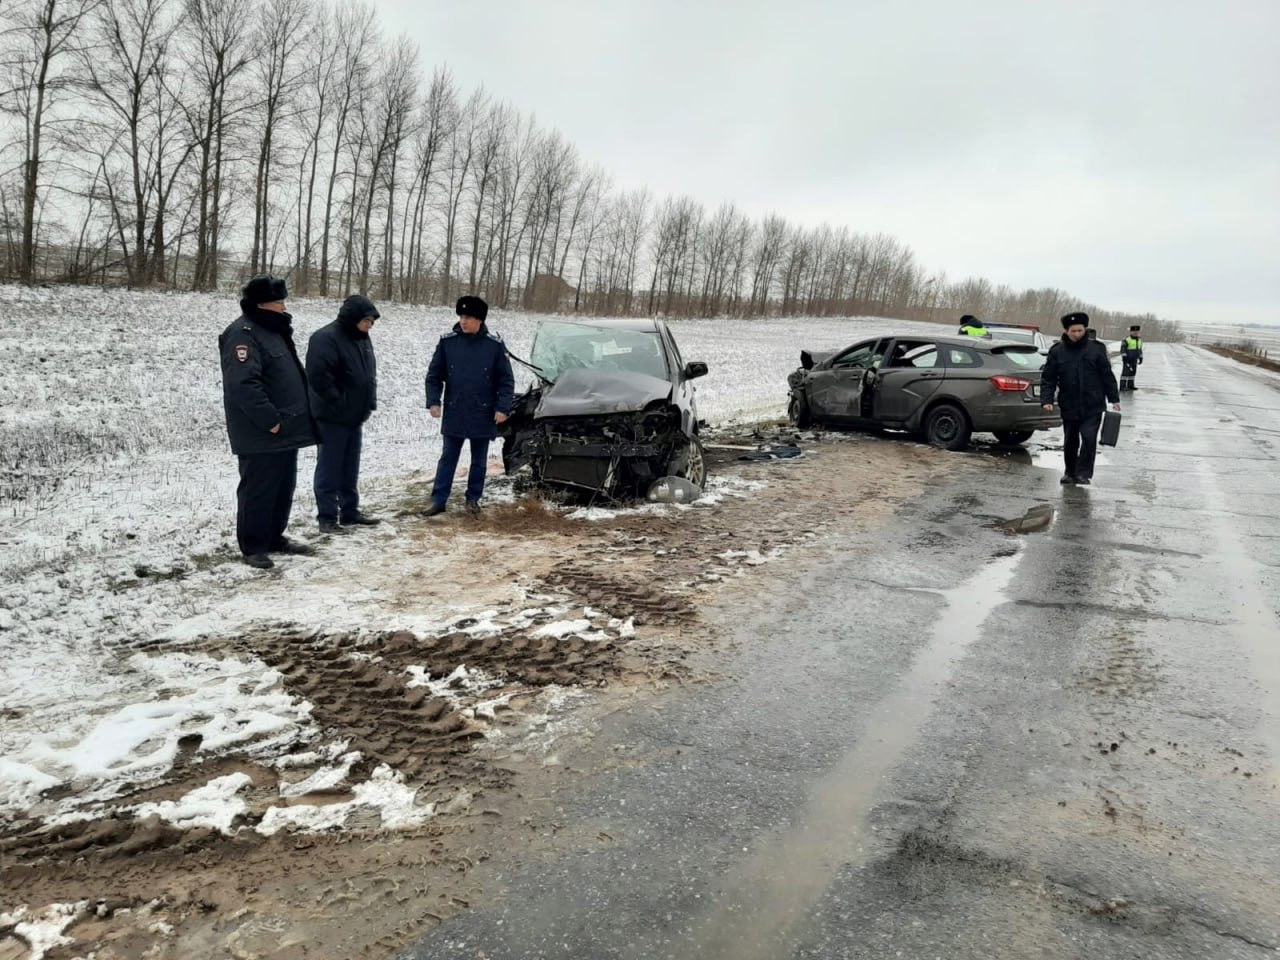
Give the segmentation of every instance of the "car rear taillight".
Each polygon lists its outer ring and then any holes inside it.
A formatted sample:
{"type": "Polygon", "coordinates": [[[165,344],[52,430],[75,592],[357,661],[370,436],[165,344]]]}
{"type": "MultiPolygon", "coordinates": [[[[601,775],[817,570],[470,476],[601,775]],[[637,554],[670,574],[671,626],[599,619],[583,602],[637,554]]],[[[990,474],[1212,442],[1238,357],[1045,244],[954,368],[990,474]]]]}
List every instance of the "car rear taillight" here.
{"type": "Polygon", "coordinates": [[[1032,385],[1031,381],[1016,377],[1002,375],[992,376],[991,381],[998,391],[1022,392],[1030,388],[1032,385]]]}

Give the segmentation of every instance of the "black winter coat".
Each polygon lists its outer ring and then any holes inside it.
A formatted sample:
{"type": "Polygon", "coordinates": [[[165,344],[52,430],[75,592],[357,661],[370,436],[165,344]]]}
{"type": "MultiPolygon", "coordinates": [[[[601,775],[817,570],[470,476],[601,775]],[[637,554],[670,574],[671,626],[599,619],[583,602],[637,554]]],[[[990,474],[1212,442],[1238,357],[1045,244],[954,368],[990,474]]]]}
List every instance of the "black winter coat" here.
{"type": "Polygon", "coordinates": [[[363,424],[377,407],[377,376],[375,355],[369,334],[360,331],[356,325],[367,313],[345,303],[337,319],[314,332],[309,339],[306,361],[306,370],[310,392],[311,409],[316,419],[323,422],[351,426],[363,424]]]}
{"type": "Polygon", "coordinates": [[[1046,404],[1057,402],[1061,409],[1062,416],[1067,419],[1085,419],[1104,411],[1107,402],[1120,403],[1117,383],[1106,347],[1094,340],[1086,338],[1076,343],[1064,334],[1059,342],[1050,349],[1042,374],[1041,389],[1042,402],[1046,404]]]}
{"type": "Polygon", "coordinates": [[[292,339],[291,316],[286,313],[273,313],[242,303],[245,313],[224,330],[219,339],[227,432],[233,452],[240,456],[289,451],[316,444],[317,438],[309,404],[306,378],[292,339]],[[277,424],[280,428],[276,434],[270,432],[277,424]]]}
{"type": "Polygon", "coordinates": [[[462,334],[460,324],[455,324],[452,332],[443,336],[437,344],[426,378],[427,408],[443,403],[442,435],[481,439],[496,437],[495,412],[510,414],[514,399],[514,375],[503,343],[482,324],[477,334],[462,334]]]}

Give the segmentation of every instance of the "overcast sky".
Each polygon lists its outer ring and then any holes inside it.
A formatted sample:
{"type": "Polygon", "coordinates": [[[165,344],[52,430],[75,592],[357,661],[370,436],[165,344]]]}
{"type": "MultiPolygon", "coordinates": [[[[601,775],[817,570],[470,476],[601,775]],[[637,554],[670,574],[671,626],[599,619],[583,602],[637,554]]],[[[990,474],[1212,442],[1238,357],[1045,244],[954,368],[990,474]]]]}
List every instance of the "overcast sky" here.
{"type": "Polygon", "coordinates": [[[1182,322],[1280,322],[1280,0],[697,0],[373,0],[387,34],[405,33],[420,45],[425,70],[447,63],[466,93],[478,85],[562,133],[624,188],[648,185],[659,195],[690,194],[711,209],[726,199],[753,214],[779,212],[795,222],[889,232],[913,247],[922,263],[958,279],[974,274],[1016,286],[1055,286],[1110,309],[1154,312],[1182,322]]]}

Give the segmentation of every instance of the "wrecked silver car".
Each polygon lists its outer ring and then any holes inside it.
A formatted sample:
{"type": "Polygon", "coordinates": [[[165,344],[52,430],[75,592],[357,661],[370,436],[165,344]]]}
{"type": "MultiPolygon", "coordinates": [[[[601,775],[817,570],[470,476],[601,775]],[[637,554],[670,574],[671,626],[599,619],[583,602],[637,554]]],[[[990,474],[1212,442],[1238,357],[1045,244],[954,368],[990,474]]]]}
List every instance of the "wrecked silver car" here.
{"type": "Polygon", "coordinates": [[[673,488],[658,482],[674,475],[701,489],[707,476],[700,439],[693,380],[709,372],[705,362],[683,362],[666,322],[652,318],[584,321],[544,321],[537,331],[528,365],[538,379],[517,398],[510,419],[499,428],[507,474],[528,473],[537,485],[612,499],[630,499],[673,488]]]}

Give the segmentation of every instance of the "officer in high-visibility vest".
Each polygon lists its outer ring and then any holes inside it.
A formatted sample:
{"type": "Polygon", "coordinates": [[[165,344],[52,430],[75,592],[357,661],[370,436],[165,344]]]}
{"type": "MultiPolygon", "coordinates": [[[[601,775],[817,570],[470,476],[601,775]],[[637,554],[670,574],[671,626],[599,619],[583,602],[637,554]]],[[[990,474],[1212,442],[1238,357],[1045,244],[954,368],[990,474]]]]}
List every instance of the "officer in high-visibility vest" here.
{"type": "Polygon", "coordinates": [[[973,315],[964,315],[960,320],[959,334],[963,336],[982,337],[989,338],[991,334],[982,321],[973,315]]]}
{"type": "Polygon", "coordinates": [[[1143,342],[1140,335],[1140,325],[1132,325],[1129,329],[1129,334],[1122,342],[1121,348],[1122,372],[1118,389],[1132,391],[1137,389],[1135,380],[1138,365],[1143,362],[1143,342]]]}

